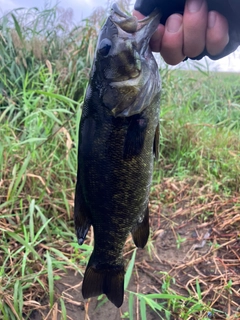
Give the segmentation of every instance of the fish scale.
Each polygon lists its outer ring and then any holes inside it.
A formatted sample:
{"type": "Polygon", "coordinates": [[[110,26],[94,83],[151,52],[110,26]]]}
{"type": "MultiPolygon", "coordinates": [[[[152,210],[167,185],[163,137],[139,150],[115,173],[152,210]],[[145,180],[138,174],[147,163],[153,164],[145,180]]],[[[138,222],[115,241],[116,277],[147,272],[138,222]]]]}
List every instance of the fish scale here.
{"type": "Polygon", "coordinates": [[[148,207],[150,187],[152,178],[154,154],[158,154],[158,137],[160,90],[161,86],[157,64],[149,48],[149,40],[157,27],[160,16],[155,10],[150,16],[139,22],[122,12],[114,4],[111,13],[100,32],[99,37],[80,122],[78,154],[78,169],[76,186],[74,215],[76,232],[79,244],[83,243],[90,226],[94,228],[94,248],[85,272],[82,289],[83,297],[88,298],[105,293],[110,301],[118,307],[122,305],[124,293],[124,262],[122,253],[127,236],[131,233],[136,246],[143,248],[147,242],[149,234],[149,212],[148,207]],[[118,67],[123,64],[124,70],[118,67]]]}

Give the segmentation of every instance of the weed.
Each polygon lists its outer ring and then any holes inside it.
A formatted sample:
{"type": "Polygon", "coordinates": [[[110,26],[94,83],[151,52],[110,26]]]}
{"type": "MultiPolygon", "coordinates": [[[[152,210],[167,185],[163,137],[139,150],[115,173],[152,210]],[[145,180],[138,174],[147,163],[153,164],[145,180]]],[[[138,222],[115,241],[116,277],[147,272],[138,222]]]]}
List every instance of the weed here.
{"type": "Polygon", "coordinates": [[[182,238],[178,233],[177,236],[176,242],[177,246],[177,249],[179,249],[182,243],[184,243],[186,240],[186,238],[182,238]]]}

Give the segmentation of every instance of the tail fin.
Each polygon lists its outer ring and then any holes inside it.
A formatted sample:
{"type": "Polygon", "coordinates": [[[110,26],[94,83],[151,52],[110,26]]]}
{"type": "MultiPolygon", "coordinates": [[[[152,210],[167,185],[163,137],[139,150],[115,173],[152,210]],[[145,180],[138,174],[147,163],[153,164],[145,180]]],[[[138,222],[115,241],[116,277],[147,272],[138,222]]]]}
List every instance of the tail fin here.
{"type": "Polygon", "coordinates": [[[84,299],[92,297],[97,296],[104,293],[108,298],[115,306],[119,308],[123,304],[124,290],[124,266],[111,266],[106,264],[103,266],[95,266],[92,262],[92,257],[91,257],[84,275],[83,283],[82,288],[82,292],[84,299]]]}

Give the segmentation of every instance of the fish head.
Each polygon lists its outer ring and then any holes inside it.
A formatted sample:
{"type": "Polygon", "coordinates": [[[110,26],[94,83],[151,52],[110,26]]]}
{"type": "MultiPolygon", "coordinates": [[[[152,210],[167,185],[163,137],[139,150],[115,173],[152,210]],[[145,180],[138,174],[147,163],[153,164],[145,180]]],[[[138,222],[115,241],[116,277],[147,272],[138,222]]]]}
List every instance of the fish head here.
{"type": "Polygon", "coordinates": [[[160,14],[157,10],[154,10],[151,15],[142,20],[138,21],[136,17],[128,15],[121,11],[115,3],[112,7],[110,15],[103,26],[99,35],[91,77],[94,81],[94,85],[99,89],[99,97],[104,106],[111,110],[114,117],[127,117],[139,113],[150,104],[156,93],[160,91],[160,84],[158,68],[155,60],[149,47],[149,42],[151,37],[159,24],[160,14]]]}

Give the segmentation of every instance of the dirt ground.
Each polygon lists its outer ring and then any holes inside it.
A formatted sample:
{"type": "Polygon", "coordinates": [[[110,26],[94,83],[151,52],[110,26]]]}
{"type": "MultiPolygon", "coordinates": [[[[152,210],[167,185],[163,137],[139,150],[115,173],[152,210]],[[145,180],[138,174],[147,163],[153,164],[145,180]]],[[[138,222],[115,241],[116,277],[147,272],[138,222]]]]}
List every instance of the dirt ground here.
{"type": "MultiPolygon", "coordinates": [[[[238,233],[240,220],[239,195],[234,195],[226,199],[209,192],[207,188],[203,187],[200,193],[195,194],[194,184],[189,189],[190,182],[177,184],[168,180],[166,187],[162,184],[154,190],[150,206],[152,235],[150,240],[151,254],[145,249],[137,251],[134,273],[127,290],[143,293],[160,293],[166,277],[165,271],[176,280],[170,287],[175,292],[182,295],[190,295],[194,298],[198,299],[196,282],[200,284],[202,300],[221,312],[216,312],[210,319],[240,319],[240,245],[238,233]],[[164,198],[159,201],[158,194],[162,195],[165,187],[173,192],[167,194],[168,199],[164,198]]],[[[82,277],[70,269],[62,278],[55,283],[58,296],[52,310],[44,308],[44,301],[42,301],[43,308],[33,312],[30,320],[51,319],[56,320],[61,319],[61,310],[60,297],[64,299],[67,312],[68,319],[79,320],[116,320],[123,319],[124,313],[128,311],[128,298],[126,294],[123,306],[119,309],[115,308],[109,301],[99,307],[97,298],[93,298],[88,301],[84,301],[81,294],[82,277]]],[[[148,308],[147,320],[155,320],[161,317],[148,308]]],[[[141,319],[137,302],[135,299],[134,314],[134,319],[141,319]]],[[[130,249],[126,251],[125,260],[131,259],[131,246],[128,241],[130,249]]],[[[182,319],[178,314],[172,314],[171,319],[182,319]]],[[[201,319],[197,315],[187,319],[201,319]]]]}

